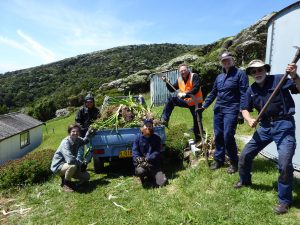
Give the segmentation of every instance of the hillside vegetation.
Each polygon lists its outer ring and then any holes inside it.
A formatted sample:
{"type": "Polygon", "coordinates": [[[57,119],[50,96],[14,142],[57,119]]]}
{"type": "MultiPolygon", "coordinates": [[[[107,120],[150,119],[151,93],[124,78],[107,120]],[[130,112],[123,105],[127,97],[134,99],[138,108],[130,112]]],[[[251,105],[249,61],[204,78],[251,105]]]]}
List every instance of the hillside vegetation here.
{"type": "Polygon", "coordinates": [[[119,78],[125,77],[138,71],[146,69],[153,69],[179,55],[187,52],[196,46],[172,44],[152,44],[150,45],[134,45],[114,48],[110,49],[77,56],[53,63],[32,68],[6,73],[0,76],[0,86],[1,90],[0,97],[0,111],[5,111],[4,106],[12,110],[31,105],[32,101],[38,104],[43,100],[45,106],[39,106],[44,108],[57,109],[72,105],[74,106],[82,104],[82,96],[86,95],[87,91],[95,91],[99,88],[100,84],[106,82],[119,78]]]}

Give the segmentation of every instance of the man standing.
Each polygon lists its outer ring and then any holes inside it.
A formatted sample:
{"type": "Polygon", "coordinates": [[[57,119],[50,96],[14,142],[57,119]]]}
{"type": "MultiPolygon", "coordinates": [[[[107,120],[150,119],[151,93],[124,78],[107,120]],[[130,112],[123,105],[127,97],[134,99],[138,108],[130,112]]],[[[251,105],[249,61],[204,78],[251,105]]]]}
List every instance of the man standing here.
{"type": "MultiPolygon", "coordinates": [[[[295,114],[295,104],[292,98],[291,93],[295,94],[300,92],[300,79],[296,72],[297,68],[296,64],[289,64],[286,69],[286,72],[289,73],[292,79],[286,79],[280,90],[274,97],[266,111],[262,116],[259,125],[252,138],[246,145],[240,157],[239,164],[239,171],[240,181],[233,187],[238,188],[251,185],[251,169],[253,160],[257,154],[269,144],[274,141],[277,147],[278,155],[278,166],[280,174],[278,180],[278,204],[274,209],[275,213],[280,214],[286,213],[292,201],[293,171],[292,159],[296,148],[295,131],[295,123],[293,115],[295,114]]],[[[281,79],[282,75],[267,75],[271,67],[260,60],[252,60],[249,64],[246,70],[246,74],[251,74],[255,82],[248,89],[246,95],[246,102],[242,112],[245,119],[248,123],[250,127],[255,128],[257,124],[256,120],[252,118],[249,112],[254,108],[259,112],[266,103],[270,96],[281,79]]]]}
{"type": "MultiPolygon", "coordinates": [[[[179,89],[179,93],[176,97],[172,97],[168,99],[163,111],[162,116],[163,124],[167,126],[171,115],[174,108],[176,106],[187,108],[189,109],[193,117],[193,129],[195,137],[195,141],[200,141],[200,136],[199,127],[197,121],[197,117],[195,111],[195,103],[193,99],[188,95],[194,95],[197,101],[199,108],[202,106],[203,98],[202,93],[200,87],[200,80],[198,74],[193,73],[189,72],[187,64],[181,64],[179,67],[179,71],[181,75],[178,79],[173,85],[174,89],[179,89]]],[[[170,92],[176,92],[167,82],[166,85],[170,92]]],[[[197,112],[199,115],[201,121],[202,118],[202,111],[197,112]]],[[[163,80],[166,81],[167,77],[163,77],[163,80]]]]}
{"type": "Polygon", "coordinates": [[[243,71],[234,66],[234,59],[230,52],[224,52],[220,57],[220,62],[223,68],[223,73],[218,75],[214,83],[212,90],[205,100],[202,110],[207,108],[217,98],[214,108],[214,126],[215,142],[214,163],[209,167],[213,170],[221,168],[224,164],[226,152],[228,156],[231,164],[227,171],[230,174],[237,172],[238,168],[238,158],[237,147],[235,139],[235,134],[238,120],[238,116],[242,105],[245,99],[245,94],[248,87],[248,78],[243,71]]]}
{"type": "Polygon", "coordinates": [[[99,116],[100,112],[98,108],[95,107],[94,97],[90,94],[88,94],[85,98],[84,106],[79,110],[76,116],[75,120],[81,127],[80,137],[84,137],[88,129],[92,122],[96,120],[99,116]]]}
{"type": "Polygon", "coordinates": [[[159,186],[163,186],[167,181],[165,174],[161,170],[161,166],[162,160],[161,153],[162,145],[160,136],[154,134],[153,121],[150,119],[146,119],[142,128],[141,127],[141,132],[137,137],[133,145],[132,151],[133,155],[133,163],[135,167],[135,174],[141,178],[142,184],[145,177],[150,178],[154,185],[159,186]]]}

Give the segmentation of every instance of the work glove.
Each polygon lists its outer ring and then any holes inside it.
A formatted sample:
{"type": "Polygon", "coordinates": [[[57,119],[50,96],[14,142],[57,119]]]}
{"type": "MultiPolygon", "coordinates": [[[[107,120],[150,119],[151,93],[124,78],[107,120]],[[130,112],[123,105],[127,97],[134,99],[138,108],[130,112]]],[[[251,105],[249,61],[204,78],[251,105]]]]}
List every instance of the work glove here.
{"type": "Polygon", "coordinates": [[[180,92],[176,95],[180,98],[185,98],[186,97],[186,93],[182,92],[180,92]]]}
{"type": "Polygon", "coordinates": [[[167,82],[168,80],[166,76],[162,76],[161,79],[164,81],[162,82],[167,82]]]}
{"type": "Polygon", "coordinates": [[[96,132],[96,129],[94,129],[91,127],[89,127],[87,132],[86,135],[87,138],[90,138],[94,136],[96,132]]]}
{"type": "Polygon", "coordinates": [[[198,112],[201,113],[206,109],[202,106],[203,107],[198,108],[196,111],[197,114],[198,112]]]}
{"type": "Polygon", "coordinates": [[[143,164],[141,163],[145,162],[145,158],[143,157],[138,156],[137,158],[136,156],[136,160],[137,164],[143,164]]]}
{"type": "Polygon", "coordinates": [[[237,120],[238,125],[239,124],[243,124],[244,123],[244,119],[242,113],[243,112],[239,112],[237,120]]]}
{"type": "Polygon", "coordinates": [[[86,172],[87,170],[87,162],[84,161],[81,165],[81,166],[80,169],[81,167],[81,172],[86,172]]]}

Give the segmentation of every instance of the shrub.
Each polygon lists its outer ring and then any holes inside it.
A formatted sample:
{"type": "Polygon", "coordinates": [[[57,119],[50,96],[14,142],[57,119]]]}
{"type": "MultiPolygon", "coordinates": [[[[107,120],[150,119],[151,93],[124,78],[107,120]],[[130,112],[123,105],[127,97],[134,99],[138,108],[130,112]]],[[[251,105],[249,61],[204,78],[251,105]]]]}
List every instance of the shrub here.
{"type": "Polygon", "coordinates": [[[21,159],[13,160],[7,162],[3,165],[0,166],[0,188],[8,188],[16,186],[21,186],[30,185],[43,182],[49,179],[52,173],[50,169],[51,161],[54,154],[54,150],[48,149],[43,149],[45,150],[31,152],[22,158],[21,159]]]}
{"type": "Polygon", "coordinates": [[[187,129],[187,125],[185,124],[180,123],[180,124],[171,125],[173,126],[169,129],[167,129],[167,136],[168,138],[166,140],[166,153],[170,158],[177,159],[182,159],[184,150],[187,146],[188,140],[191,137],[186,137],[184,136],[184,132],[189,129],[187,129]]]}

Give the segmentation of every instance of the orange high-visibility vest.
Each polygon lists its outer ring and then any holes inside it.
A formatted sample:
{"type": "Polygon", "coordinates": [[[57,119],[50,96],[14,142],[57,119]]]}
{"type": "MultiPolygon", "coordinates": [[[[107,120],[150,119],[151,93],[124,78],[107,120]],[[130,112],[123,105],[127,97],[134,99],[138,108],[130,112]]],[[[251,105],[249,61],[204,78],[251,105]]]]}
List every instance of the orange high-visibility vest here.
{"type": "MultiPolygon", "coordinates": [[[[181,76],[178,79],[178,83],[179,89],[181,93],[186,92],[184,93],[191,91],[193,87],[192,81],[194,73],[190,73],[189,77],[186,83],[183,80],[181,76]]],[[[198,92],[194,95],[198,102],[198,103],[202,103],[203,101],[203,97],[201,89],[201,87],[198,92]]],[[[192,98],[184,98],[184,102],[185,100],[189,106],[191,106],[195,105],[195,103],[192,98]]]]}

